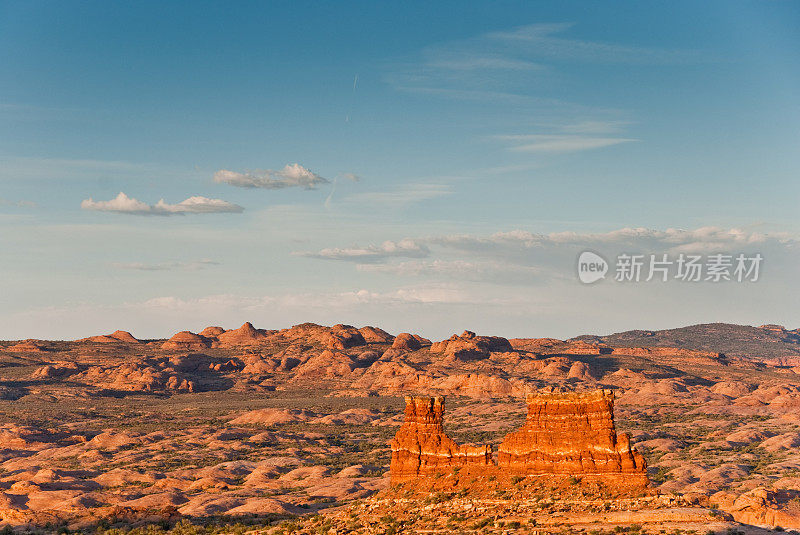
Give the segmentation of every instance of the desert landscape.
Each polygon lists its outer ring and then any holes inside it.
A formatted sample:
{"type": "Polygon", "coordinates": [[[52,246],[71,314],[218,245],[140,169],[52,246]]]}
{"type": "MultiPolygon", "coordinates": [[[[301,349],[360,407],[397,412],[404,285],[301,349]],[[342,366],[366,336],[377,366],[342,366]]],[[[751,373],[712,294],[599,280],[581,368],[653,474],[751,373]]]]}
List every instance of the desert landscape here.
{"type": "Polygon", "coordinates": [[[73,532],[442,533],[523,532],[752,533],[800,528],[800,332],[773,325],[757,327],[710,324],[669,331],[634,331],[606,337],[508,339],[466,332],[435,343],[411,333],[390,334],[377,327],[299,325],[283,330],[264,330],[247,323],[237,329],[208,328],[177,333],[168,340],[140,340],[124,330],[74,341],[3,341],[0,413],[0,518],[7,532],[73,532]],[[734,335],[749,342],[732,352],[729,342],[734,335]]]}

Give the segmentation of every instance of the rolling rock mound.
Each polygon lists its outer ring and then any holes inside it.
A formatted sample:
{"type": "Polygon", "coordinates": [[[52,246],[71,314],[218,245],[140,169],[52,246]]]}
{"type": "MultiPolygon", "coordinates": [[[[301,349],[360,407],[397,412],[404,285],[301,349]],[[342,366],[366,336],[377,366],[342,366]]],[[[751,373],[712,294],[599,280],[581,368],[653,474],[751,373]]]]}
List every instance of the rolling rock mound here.
{"type": "Polygon", "coordinates": [[[245,322],[240,328],[216,334],[217,344],[218,347],[233,347],[243,345],[251,345],[258,344],[264,341],[268,335],[268,331],[254,328],[250,322],[245,322]]]}
{"type": "Polygon", "coordinates": [[[448,339],[431,345],[430,351],[436,353],[442,353],[452,359],[464,361],[482,359],[487,357],[493,352],[513,351],[513,348],[507,339],[501,337],[485,336],[477,336],[474,332],[468,331],[464,331],[460,336],[454,335],[448,339]]]}
{"type": "Polygon", "coordinates": [[[500,445],[497,463],[492,459],[492,447],[488,445],[474,446],[456,444],[443,430],[444,397],[405,397],[405,421],[391,442],[392,458],[390,467],[392,484],[399,484],[438,476],[453,469],[467,468],[473,478],[477,476],[485,480],[507,480],[509,476],[537,477],[542,476],[578,476],[618,490],[640,491],[649,485],[644,457],[632,448],[628,434],[616,434],[613,416],[613,390],[599,390],[591,392],[552,392],[527,395],[528,417],[522,428],[507,435],[500,445]]]}
{"type": "Polygon", "coordinates": [[[118,330],[113,333],[106,335],[99,335],[77,340],[77,342],[111,343],[122,343],[139,344],[141,342],[133,336],[130,332],[118,330]]]}
{"type": "Polygon", "coordinates": [[[182,331],[172,336],[168,341],[167,341],[162,344],[161,348],[167,350],[199,350],[211,347],[211,340],[203,336],[187,331],[182,331]]]}

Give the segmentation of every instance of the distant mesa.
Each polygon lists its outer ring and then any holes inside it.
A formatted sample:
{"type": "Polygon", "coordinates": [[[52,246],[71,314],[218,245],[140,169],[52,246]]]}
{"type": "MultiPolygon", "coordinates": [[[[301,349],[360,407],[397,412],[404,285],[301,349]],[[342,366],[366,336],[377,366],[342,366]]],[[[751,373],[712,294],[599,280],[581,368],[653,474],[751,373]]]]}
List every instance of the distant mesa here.
{"type": "Polygon", "coordinates": [[[525,477],[552,476],[578,476],[596,481],[615,489],[644,489],[649,484],[646,461],[631,445],[628,434],[616,434],[613,416],[613,391],[603,389],[590,392],[544,392],[527,395],[528,417],[523,427],[505,436],[499,447],[497,462],[493,459],[491,445],[470,446],[457,444],[443,432],[444,397],[405,397],[405,421],[391,442],[392,457],[390,471],[392,485],[433,477],[456,468],[472,468],[471,474],[493,479],[506,478],[510,475],[525,477]]]}
{"type": "Polygon", "coordinates": [[[211,347],[212,343],[210,339],[200,335],[187,331],[182,331],[172,336],[168,341],[167,341],[162,344],[162,349],[183,350],[194,350],[203,349],[211,347]]]}

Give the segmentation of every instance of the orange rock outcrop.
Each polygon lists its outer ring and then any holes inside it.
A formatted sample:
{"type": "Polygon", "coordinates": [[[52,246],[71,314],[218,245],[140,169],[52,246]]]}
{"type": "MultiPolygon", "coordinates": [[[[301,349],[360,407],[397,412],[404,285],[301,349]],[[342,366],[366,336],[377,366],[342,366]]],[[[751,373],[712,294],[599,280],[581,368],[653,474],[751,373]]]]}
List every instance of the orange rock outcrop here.
{"type": "Polygon", "coordinates": [[[215,338],[226,331],[224,328],[217,326],[210,326],[203,329],[199,334],[204,337],[209,338],[215,338]]]}
{"type": "Polygon", "coordinates": [[[406,396],[405,401],[405,421],[391,442],[392,455],[390,469],[392,484],[400,483],[437,472],[467,465],[478,466],[489,466],[493,464],[491,446],[480,446],[458,445],[443,432],[444,397],[416,397],[406,396]]]}
{"type": "Polygon", "coordinates": [[[18,343],[10,346],[5,349],[6,351],[19,352],[42,352],[47,350],[47,347],[39,341],[32,339],[21,341],[18,343]]]}
{"type": "Polygon", "coordinates": [[[420,349],[422,345],[417,338],[413,335],[409,333],[401,333],[393,340],[392,348],[397,349],[412,351],[420,349]]]}
{"type": "Polygon", "coordinates": [[[141,341],[137,339],[129,332],[120,330],[118,330],[113,333],[106,335],[99,335],[77,340],[79,342],[111,343],[132,343],[137,344],[141,341]]]}
{"type": "Polygon", "coordinates": [[[262,329],[256,329],[250,322],[246,322],[239,328],[226,331],[216,335],[219,342],[219,347],[231,347],[245,345],[253,345],[261,343],[267,338],[268,332],[262,329]]]}
{"type": "Polygon", "coordinates": [[[366,341],[360,331],[354,327],[349,325],[337,324],[330,328],[330,331],[324,339],[325,346],[331,349],[336,349],[341,350],[358,346],[366,345],[366,341]]]}
{"type": "Polygon", "coordinates": [[[366,326],[359,329],[358,330],[367,343],[391,343],[394,337],[382,329],[371,326],[366,326]]]}
{"type": "Polygon", "coordinates": [[[498,464],[500,468],[518,475],[536,475],[559,474],[590,476],[598,476],[628,485],[647,486],[646,462],[643,457],[631,447],[629,435],[616,433],[613,414],[614,394],[612,390],[597,390],[592,392],[542,393],[526,395],[528,414],[526,422],[522,428],[507,435],[499,447],[498,464]]]}
{"type": "Polygon", "coordinates": [[[572,476],[594,480],[618,489],[643,489],[649,484],[644,457],[632,448],[628,434],[617,434],[613,418],[613,390],[599,390],[591,392],[566,392],[529,394],[526,398],[528,409],[527,421],[521,428],[507,435],[499,446],[497,463],[493,460],[491,445],[475,446],[458,445],[443,432],[444,397],[406,397],[405,422],[391,442],[392,458],[390,470],[392,484],[403,483],[462,466],[484,467],[476,472],[486,477],[499,476],[572,476]]]}
{"type": "Polygon", "coordinates": [[[451,336],[449,339],[434,343],[430,346],[430,351],[436,353],[443,353],[452,359],[466,361],[486,358],[493,352],[505,352],[514,350],[507,339],[501,337],[487,336],[479,336],[470,331],[464,331],[460,336],[456,335],[451,336]]]}

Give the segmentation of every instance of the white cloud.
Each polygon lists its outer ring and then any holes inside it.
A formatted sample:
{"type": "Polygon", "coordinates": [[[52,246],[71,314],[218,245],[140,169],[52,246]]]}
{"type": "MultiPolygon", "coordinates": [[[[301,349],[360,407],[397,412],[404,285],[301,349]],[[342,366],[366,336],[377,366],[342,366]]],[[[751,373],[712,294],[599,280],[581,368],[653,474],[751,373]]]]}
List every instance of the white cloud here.
{"type": "Polygon", "coordinates": [[[159,215],[163,216],[174,215],[181,215],[189,213],[241,213],[245,208],[220,199],[211,199],[200,196],[194,196],[176,204],[168,204],[162,199],[152,206],[128,196],[121,191],[117,197],[108,201],[95,201],[91,198],[82,201],[81,208],[85,210],[103,211],[135,215],[159,215]]]}
{"type": "Polygon", "coordinates": [[[177,204],[172,205],[165,203],[162,198],[153,208],[156,212],[161,211],[172,214],[193,213],[220,213],[224,212],[231,213],[239,213],[243,211],[242,207],[220,199],[211,199],[200,196],[193,196],[177,204]]]}
{"type": "Polygon", "coordinates": [[[423,258],[429,255],[429,251],[427,247],[409,239],[404,239],[397,242],[386,241],[379,245],[372,245],[365,247],[339,248],[327,248],[315,253],[294,253],[297,255],[312,258],[348,261],[362,263],[380,262],[392,257],[423,258]]]}
{"type": "Polygon", "coordinates": [[[248,188],[279,189],[294,187],[299,187],[305,189],[315,189],[317,185],[329,183],[328,179],[322,177],[299,164],[295,163],[286,165],[282,170],[259,170],[242,173],[226,170],[217,171],[214,176],[214,181],[220,183],[226,183],[234,186],[248,188]]]}
{"type": "Polygon", "coordinates": [[[669,254],[672,258],[681,253],[708,254],[718,253],[737,254],[761,254],[774,265],[787,265],[796,260],[800,249],[800,239],[787,234],[767,234],[732,228],[703,227],[691,230],[671,229],[624,228],[602,233],[558,232],[540,235],[521,229],[484,236],[467,234],[438,236],[402,240],[410,245],[403,247],[389,247],[372,245],[345,249],[325,249],[308,257],[351,261],[358,264],[356,269],[363,273],[425,278],[442,281],[456,280],[506,285],[536,286],[548,282],[573,279],[573,270],[578,254],[590,249],[612,261],[618,254],[669,254]],[[427,260],[395,261],[401,257],[422,258],[427,260]]]}

